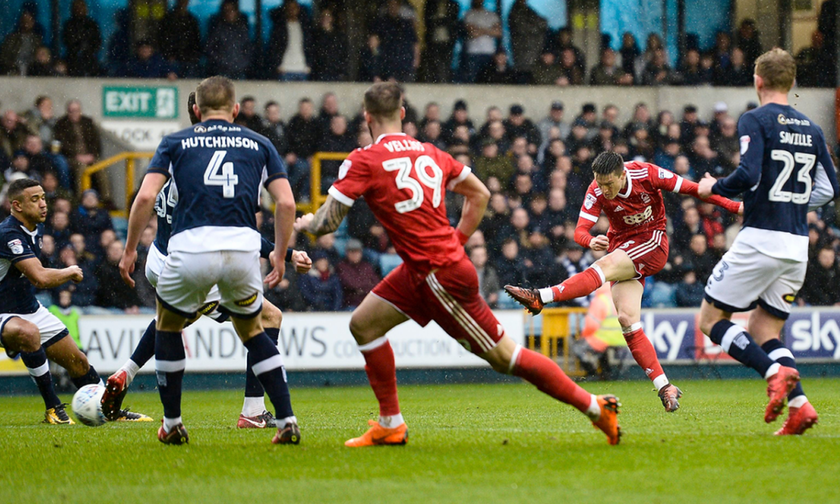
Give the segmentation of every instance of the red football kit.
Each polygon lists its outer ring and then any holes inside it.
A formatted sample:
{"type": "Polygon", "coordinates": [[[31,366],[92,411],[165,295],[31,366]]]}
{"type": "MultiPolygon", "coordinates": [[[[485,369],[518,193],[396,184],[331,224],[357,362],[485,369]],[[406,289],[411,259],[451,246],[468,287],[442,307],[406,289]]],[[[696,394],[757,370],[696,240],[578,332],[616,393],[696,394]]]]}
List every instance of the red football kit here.
{"type": "Polygon", "coordinates": [[[491,350],[505,333],[479,292],[477,274],[447,217],[444,201],[446,191],[467,178],[472,170],[433,146],[401,133],[381,135],[373,144],[350,154],[340,168],[338,179],[328,191],[331,196],[345,205],[350,205],[362,195],[373,213],[386,230],[398,254],[405,261],[390,273],[371,292],[423,326],[434,320],[449,334],[474,353],[480,354],[491,350]]]}
{"type": "MultiPolygon", "coordinates": [[[[632,161],[625,163],[627,186],[612,201],[605,198],[594,180],[590,185],[581,208],[575,234],[575,242],[588,248],[593,237],[589,233],[603,211],[609,220],[610,226],[607,235],[609,242],[608,253],[618,249],[625,250],[632,260],[639,279],[643,282],[645,277],[654,275],[662,269],[667,262],[669,245],[666,233],[666,216],[661,190],[697,197],[697,184],[650,163],[632,161]]],[[[720,196],[712,196],[706,201],[720,206],[736,214],[740,204],[720,196]]]]}

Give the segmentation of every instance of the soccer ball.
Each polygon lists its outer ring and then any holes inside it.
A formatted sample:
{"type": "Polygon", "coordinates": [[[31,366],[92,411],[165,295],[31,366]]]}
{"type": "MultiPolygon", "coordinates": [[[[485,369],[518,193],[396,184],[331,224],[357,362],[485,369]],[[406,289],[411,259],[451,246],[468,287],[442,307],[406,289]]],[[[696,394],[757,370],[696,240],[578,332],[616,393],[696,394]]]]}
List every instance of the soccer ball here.
{"type": "Polygon", "coordinates": [[[105,391],[105,387],[100,384],[90,384],[82,387],[75,393],[72,402],[72,409],[75,416],[82,424],[93,427],[102,425],[107,421],[103,413],[101,405],[101,400],[105,391]]]}

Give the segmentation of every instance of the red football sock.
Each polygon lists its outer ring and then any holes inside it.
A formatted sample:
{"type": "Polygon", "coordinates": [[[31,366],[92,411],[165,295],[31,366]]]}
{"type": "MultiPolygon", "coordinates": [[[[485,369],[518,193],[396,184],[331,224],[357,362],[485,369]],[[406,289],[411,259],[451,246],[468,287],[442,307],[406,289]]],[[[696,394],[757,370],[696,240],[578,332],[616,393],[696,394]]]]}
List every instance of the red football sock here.
{"type": "Polygon", "coordinates": [[[528,349],[522,348],[520,352],[512,374],[518,377],[522,378],[536,386],[542,392],[560,401],[571,405],[585,414],[591,403],[591,394],[572,381],[560,368],[555,362],[543,355],[528,349]]]}
{"type": "Polygon", "coordinates": [[[640,326],[630,332],[624,333],[624,337],[634,358],[652,381],[658,377],[665,374],[658,360],[656,352],[652,344],[640,326]]]}
{"type": "Polygon", "coordinates": [[[365,370],[372,388],[380,406],[380,415],[385,417],[399,414],[400,410],[397,391],[397,383],[394,354],[390,342],[386,340],[384,344],[370,350],[363,350],[362,354],[366,360],[365,370]]]}
{"type": "Polygon", "coordinates": [[[587,295],[599,288],[603,283],[602,277],[595,268],[590,267],[583,271],[574,275],[559,285],[553,286],[551,288],[555,302],[565,301],[575,299],[579,297],[587,295]]]}

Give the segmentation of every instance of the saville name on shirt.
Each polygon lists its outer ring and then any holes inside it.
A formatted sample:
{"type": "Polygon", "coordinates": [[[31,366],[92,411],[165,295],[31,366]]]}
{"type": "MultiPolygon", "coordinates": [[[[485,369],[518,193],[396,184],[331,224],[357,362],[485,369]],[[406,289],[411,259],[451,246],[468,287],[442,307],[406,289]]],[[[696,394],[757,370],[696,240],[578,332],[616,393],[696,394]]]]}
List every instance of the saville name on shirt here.
{"type": "Polygon", "coordinates": [[[792,133],[784,131],[780,131],[780,142],[784,144],[812,147],[812,135],[808,134],[798,133],[792,133]]]}
{"type": "Polygon", "coordinates": [[[194,148],[196,147],[220,149],[221,148],[245,148],[259,151],[259,144],[253,139],[235,136],[210,136],[208,137],[193,137],[180,140],[182,149],[194,148]]]}
{"type": "Polygon", "coordinates": [[[424,152],[425,148],[421,142],[414,140],[410,140],[405,139],[401,140],[393,140],[382,144],[391,152],[417,151],[424,152]]]}

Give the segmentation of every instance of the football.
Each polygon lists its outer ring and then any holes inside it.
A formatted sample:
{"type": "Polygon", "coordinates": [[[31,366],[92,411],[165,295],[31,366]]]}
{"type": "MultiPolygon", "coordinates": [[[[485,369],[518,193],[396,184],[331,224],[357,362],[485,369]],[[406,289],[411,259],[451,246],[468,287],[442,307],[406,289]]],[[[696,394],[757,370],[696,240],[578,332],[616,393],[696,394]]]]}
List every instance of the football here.
{"type": "Polygon", "coordinates": [[[105,388],[102,384],[90,384],[82,387],[75,393],[72,402],[72,409],[75,416],[82,424],[93,427],[102,425],[107,421],[102,411],[101,402],[105,388]]]}

